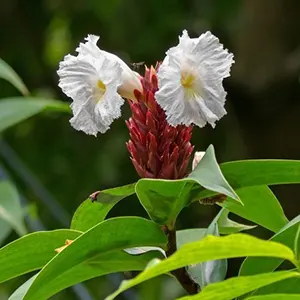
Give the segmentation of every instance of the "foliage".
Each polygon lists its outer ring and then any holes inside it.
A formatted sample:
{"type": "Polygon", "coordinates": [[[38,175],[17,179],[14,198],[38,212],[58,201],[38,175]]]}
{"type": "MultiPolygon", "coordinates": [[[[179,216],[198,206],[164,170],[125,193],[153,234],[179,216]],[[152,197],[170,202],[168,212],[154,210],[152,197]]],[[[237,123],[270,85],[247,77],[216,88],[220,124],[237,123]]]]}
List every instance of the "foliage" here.
{"type": "MultiPolygon", "coordinates": [[[[36,232],[27,234],[23,219],[24,213],[19,201],[19,194],[10,180],[0,181],[0,210],[1,242],[11,229],[23,236],[0,248],[0,281],[4,282],[33,271],[39,271],[16,290],[10,299],[47,299],[66,288],[89,279],[117,272],[142,271],[132,279],[123,281],[119,288],[105,299],[111,300],[124,291],[157,276],[165,274],[174,275],[174,271],[182,269],[186,271],[201,291],[195,295],[186,296],[179,299],[231,299],[245,296],[249,299],[297,299],[293,289],[286,296],[284,284],[276,297],[271,292],[267,295],[260,295],[261,289],[276,282],[288,283],[290,279],[299,279],[300,275],[299,265],[300,221],[299,216],[292,220],[288,220],[279,202],[268,186],[282,184],[300,183],[300,161],[286,160],[248,160],[218,164],[216,158],[213,146],[209,146],[201,161],[188,177],[179,180],[141,179],[135,183],[94,193],[80,205],[75,212],[69,229],[36,232]],[[223,207],[207,228],[197,228],[175,231],[177,218],[184,208],[193,205],[198,205],[206,200],[212,200],[223,207]],[[128,196],[136,196],[150,219],[128,216],[112,218],[107,216],[117,203],[129,201],[128,196]],[[227,268],[227,258],[246,257],[240,269],[238,276],[225,279],[227,268]],[[252,229],[256,226],[261,226],[275,233],[271,240],[264,240],[238,232],[252,229]],[[256,224],[254,225],[241,224],[228,218],[230,212],[256,224]],[[177,250],[174,254],[169,255],[171,232],[175,232],[177,250]],[[276,270],[285,259],[292,265],[285,271],[276,270]]],[[[66,105],[59,101],[27,96],[23,98],[0,99],[0,130],[2,131],[32,116],[45,111],[68,112],[66,105]]],[[[28,95],[25,85],[8,65],[0,60],[0,76],[11,83],[24,94],[28,95]]]]}

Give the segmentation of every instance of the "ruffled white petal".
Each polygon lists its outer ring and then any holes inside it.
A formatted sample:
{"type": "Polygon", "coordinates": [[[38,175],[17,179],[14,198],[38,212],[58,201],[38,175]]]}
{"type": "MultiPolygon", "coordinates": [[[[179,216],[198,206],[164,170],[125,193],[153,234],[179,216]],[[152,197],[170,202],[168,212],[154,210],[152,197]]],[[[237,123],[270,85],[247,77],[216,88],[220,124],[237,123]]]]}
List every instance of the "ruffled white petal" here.
{"type": "Polygon", "coordinates": [[[105,57],[110,60],[118,62],[120,64],[122,71],[121,78],[123,83],[119,87],[118,92],[122,97],[134,100],[134,95],[133,91],[136,90],[142,91],[142,87],[139,74],[131,70],[126,63],[117,56],[111,53],[102,50],[98,48],[97,43],[99,39],[99,36],[92,35],[88,35],[85,43],[80,43],[79,47],[76,50],[79,55],[90,55],[96,59],[100,57],[105,57]]]}
{"type": "Polygon", "coordinates": [[[79,99],[86,99],[92,92],[93,86],[97,83],[98,77],[97,71],[93,65],[93,60],[89,57],[82,57],[82,58],[71,56],[73,55],[67,55],[64,60],[59,65],[59,69],[57,72],[60,78],[59,82],[59,86],[66,95],[70,97],[74,100],[79,99]]]}
{"type": "Polygon", "coordinates": [[[226,50],[216,37],[209,32],[204,33],[198,38],[190,39],[186,30],[179,39],[179,44],[175,47],[170,48],[166,53],[166,56],[158,71],[158,83],[159,89],[155,95],[157,101],[165,111],[167,116],[167,120],[171,125],[176,126],[180,124],[189,125],[194,124],[202,128],[207,122],[214,127],[216,121],[223,117],[226,113],[224,106],[226,98],[226,93],[222,85],[222,80],[230,75],[230,69],[233,62],[233,55],[226,50]]]}
{"type": "Polygon", "coordinates": [[[96,136],[98,132],[103,133],[109,129],[112,122],[121,115],[121,107],[124,103],[123,97],[134,99],[134,89],[142,90],[142,87],[139,75],[131,70],[120,58],[115,55],[99,49],[97,45],[99,38],[98,36],[88,35],[84,43],[80,43],[76,50],[78,54],[77,56],[67,55],[59,66],[58,74],[60,78],[59,85],[64,93],[73,99],[71,106],[74,115],[70,122],[74,128],[96,136]]]}
{"type": "Polygon", "coordinates": [[[71,106],[74,116],[70,121],[71,125],[77,130],[83,131],[87,134],[95,135],[96,136],[98,132],[105,133],[109,128],[114,119],[121,117],[121,109],[120,109],[124,102],[123,98],[114,92],[110,93],[108,91],[103,100],[99,102],[94,106],[92,103],[91,99],[87,100],[86,103],[78,105],[75,101],[71,106]]]}
{"type": "Polygon", "coordinates": [[[64,60],[60,64],[58,74],[60,78],[59,85],[64,93],[73,99],[71,106],[74,115],[70,122],[75,129],[83,131],[87,134],[91,134],[96,136],[98,132],[103,133],[109,129],[112,122],[121,115],[121,107],[124,101],[117,91],[122,82],[121,73],[122,75],[122,69],[118,61],[109,59],[104,55],[95,55],[97,51],[93,46],[93,40],[88,40],[86,44],[82,44],[79,46],[81,50],[78,56],[67,55],[64,60]]]}
{"type": "Polygon", "coordinates": [[[91,35],[91,34],[85,38],[85,42],[84,43],[80,43],[78,47],[76,48],[76,52],[78,52],[78,55],[81,56],[85,56],[89,55],[94,58],[97,59],[101,56],[103,56],[103,51],[98,48],[97,43],[100,37],[95,35],[91,35]]]}

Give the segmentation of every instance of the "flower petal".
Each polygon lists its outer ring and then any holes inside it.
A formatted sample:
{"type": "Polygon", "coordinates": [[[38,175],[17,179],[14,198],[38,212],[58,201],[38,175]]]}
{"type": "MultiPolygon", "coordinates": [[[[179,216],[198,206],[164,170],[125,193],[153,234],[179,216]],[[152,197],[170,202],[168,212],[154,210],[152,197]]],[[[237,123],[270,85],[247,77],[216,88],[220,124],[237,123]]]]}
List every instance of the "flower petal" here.
{"type": "Polygon", "coordinates": [[[206,32],[200,36],[197,40],[196,45],[194,51],[195,55],[197,53],[202,54],[198,56],[200,60],[199,62],[211,67],[222,79],[230,76],[230,71],[231,67],[234,62],[233,54],[228,52],[228,50],[223,48],[223,45],[219,41],[219,39],[210,32],[206,32]]]}
{"type": "Polygon", "coordinates": [[[71,105],[72,110],[74,115],[70,120],[70,125],[77,130],[82,131],[88,134],[96,136],[98,132],[103,133],[107,131],[109,127],[109,125],[101,123],[101,121],[96,120],[95,115],[95,107],[90,103],[91,99],[88,99],[84,104],[73,102],[71,105]]]}
{"type": "Polygon", "coordinates": [[[188,126],[192,124],[202,127],[208,122],[214,127],[216,121],[223,117],[226,113],[224,106],[226,98],[226,93],[222,85],[223,79],[229,76],[231,66],[233,62],[233,55],[226,50],[216,37],[209,32],[201,35],[200,37],[191,39],[185,29],[179,40],[179,44],[175,47],[170,48],[166,53],[167,54],[158,71],[158,83],[159,89],[155,95],[157,101],[165,111],[170,125],[175,126],[182,124],[188,126]]]}
{"type": "Polygon", "coordinates": [[[59,85],[65,94],[72,98],[74,102],[71,105],[74,116],[70,121],[71,124],[75,129],[83,131],[87,134],[91,134],[96,136],[98,132],[103,133],[109,129],[112,122],[121,115],[121,107],[124,101],[117,91],[122,82],[121,73],[122,75],[122,69],[118,61],[110,59],[106,55],[94,56],[93,42],[96,43],[96,37],[86,43],[80,45],[80,54],[76,57],[68,54],[60,64],[58,72],[60,78],[59,85]]]}
{"type": "Polygon", "coordinates": [[[92,93],[92,87],[96,84],[98,79],[98,75],[97,71],[94,66],[92,58],[87,56],[87,57],[78,58],[71,55],[67,55],[64,60],[59,65],[59,69],[57,72],[60,78],[59,82],[59,86],[66,95],[70,97],[74,100],[78,100],[83,101],[92,93]]]}
{"type": "Polygon", "coordinates": [[[91,35],[91,34],[85,38],[85,42],[84,43],[80,43],[78,47],[76,48],[76,52],[78,52],[78,55],[82,55],[85,56],[89,55],[96,59],[97,59],[104,54],[103,51],[98,48],[97,43],[100,37],[95,35],[91,35]]]}
{"type": "Polygon", "coordinates": [[[142,91],[142,86],[140,80],[140,75],[137,73],[132,71],[125,62],[116,55],[105,51],[98,48],[97,43],[99,39],[99,36],[93,35],[88,35],[85,43],[80,43],[79,47],[75,50],[78,52],[79,56],[84,55],[90,55],[96,59],[103,58],[104,57],[111,61],[115,61],[119,63],[122,69],[122,75],[121,73],[122,82],[118,90],[121,96],[130,99],[135,100],[134,91],[135,89],[141,91],[142,91]]]}

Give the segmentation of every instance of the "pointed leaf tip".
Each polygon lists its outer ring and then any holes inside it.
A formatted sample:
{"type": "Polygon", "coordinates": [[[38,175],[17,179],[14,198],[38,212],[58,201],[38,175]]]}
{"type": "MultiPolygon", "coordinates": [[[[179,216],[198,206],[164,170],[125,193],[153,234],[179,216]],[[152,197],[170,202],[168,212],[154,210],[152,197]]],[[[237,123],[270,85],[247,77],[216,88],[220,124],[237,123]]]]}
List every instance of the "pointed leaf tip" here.
{"type": "Polygon", "coordinates": [[[20,92],[25,96],[29,95],[29,92],[27,88],[22,80],[19,76],[13,69],[12,67],[3,60],[0,57],[0,78],[1,78],[8,81],[9,82],[20,92]]]}
{"type": "Polygon", "coordinates": [[[239,197],[234,190],[229,184],[223,174],[216,159],[213,145],[210,145],[206,150],[205,154],[196,167],[188,177],[189,179],[193,179],[206,189],[225,195],[243,204],[239,197]]]}

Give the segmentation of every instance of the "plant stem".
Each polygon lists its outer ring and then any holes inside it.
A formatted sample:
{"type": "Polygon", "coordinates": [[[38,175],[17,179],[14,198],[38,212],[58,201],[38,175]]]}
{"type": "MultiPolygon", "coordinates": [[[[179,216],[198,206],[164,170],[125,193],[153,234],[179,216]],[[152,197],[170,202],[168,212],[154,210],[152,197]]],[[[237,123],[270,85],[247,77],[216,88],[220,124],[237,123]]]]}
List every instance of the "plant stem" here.
{"type": "MultiPolygon", "coordinates": [[[[196,294],[200,291],[200,287],[189,275],[185,267],[178,269],[171,272],[177,279],[181,285],[187,292],[187,293],[191,295],[196,294]]],[[[166,254],[168,258],[169,257],[177,251],[176,238],[176,231],[175,226],[171,228],[170,229],[166,226],[165,225],[163,229],[168,238],[168,242],[166,254]]]]}

